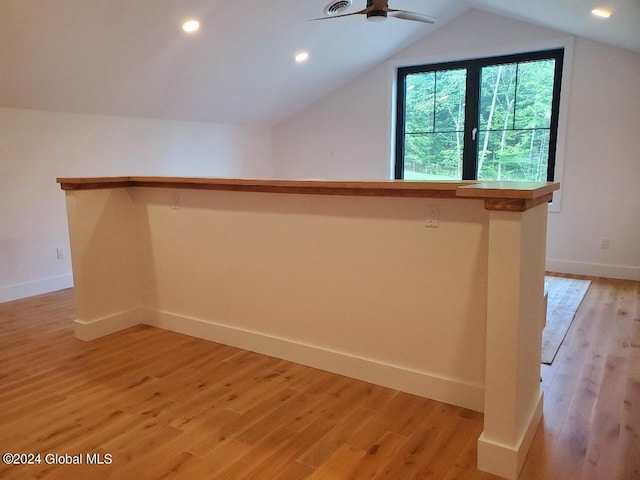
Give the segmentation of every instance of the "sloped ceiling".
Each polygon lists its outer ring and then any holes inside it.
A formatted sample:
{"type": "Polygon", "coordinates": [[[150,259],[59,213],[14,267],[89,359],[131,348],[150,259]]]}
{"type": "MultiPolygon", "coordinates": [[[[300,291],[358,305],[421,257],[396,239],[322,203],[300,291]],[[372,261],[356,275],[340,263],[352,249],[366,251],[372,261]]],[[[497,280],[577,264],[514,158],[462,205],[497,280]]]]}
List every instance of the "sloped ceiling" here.
{"type": "MultiPolygon", "coordinates": [[[[615,13],[606,21],[593,18],[588,12],[599,3],[595,0],[391,0],[391,7],[420,12],[440,18],[436,25],[390,19],[382,23],[370,23],[360,16],[311,22],[307,19],[322,17],[327,0],[0,0],[0,105],[4,107],[253,125],[274,125],[413,42],[440,27],[469,8],[478,8],[640,51],[640,0],[609,0],[605,5],[615,13]],[[182,21],[196,16],[202,25],[199,32],[188,37],[179,29],[182,21]],[[292,59],[298,50],[309,50],[310,60],[298,65],[292,59]]],[[[362,8],[366,0],[355,0],[348,12],[362,8]]]]}

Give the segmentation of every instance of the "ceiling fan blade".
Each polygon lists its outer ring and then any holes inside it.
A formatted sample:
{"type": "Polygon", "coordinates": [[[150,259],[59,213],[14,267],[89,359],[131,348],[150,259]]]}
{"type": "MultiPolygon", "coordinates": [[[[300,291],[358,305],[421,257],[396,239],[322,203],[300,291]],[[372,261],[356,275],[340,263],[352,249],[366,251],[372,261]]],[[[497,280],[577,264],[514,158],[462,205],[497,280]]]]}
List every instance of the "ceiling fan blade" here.
{"type": "Polygon", "coordinates": [[[355,12],[344,14],[338,15],[334,15],[317,18],[311,19],[309,21],[323,20],[337,18],[350,16],[362,14],[366,14],[369,10],[365,8],[365,9],[355,12]]]}
{"type": "Polygon", "coordinates": [[[388,9],[389,14],[396,18],[415,21],[432,24],[438,20],[436,18],[425,15],[419,13],[402,10],[388,9]]]}

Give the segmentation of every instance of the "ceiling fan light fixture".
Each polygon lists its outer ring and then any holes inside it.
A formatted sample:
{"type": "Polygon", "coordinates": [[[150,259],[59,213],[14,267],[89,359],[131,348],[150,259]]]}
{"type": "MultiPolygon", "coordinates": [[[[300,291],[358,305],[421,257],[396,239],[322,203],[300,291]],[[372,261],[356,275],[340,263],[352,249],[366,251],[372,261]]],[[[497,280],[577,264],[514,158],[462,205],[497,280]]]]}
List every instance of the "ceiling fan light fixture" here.
{"type": "Polygon", "coordinates": [[[387,12],[386,12],[382,10],[374,10],[372,11],[367,13],[367,20],[371,22],[381,22],[385,20],[386,20],[387,16],[387,12]]]}

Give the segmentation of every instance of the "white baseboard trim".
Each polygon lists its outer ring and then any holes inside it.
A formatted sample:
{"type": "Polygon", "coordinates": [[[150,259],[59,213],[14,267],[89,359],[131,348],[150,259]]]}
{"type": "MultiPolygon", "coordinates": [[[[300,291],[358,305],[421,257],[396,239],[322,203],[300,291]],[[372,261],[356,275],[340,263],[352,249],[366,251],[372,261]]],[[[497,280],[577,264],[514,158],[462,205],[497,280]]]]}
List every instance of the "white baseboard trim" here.
{"type": "Polygon", "coordinates": [[[71,273],[57,276],[4,287],[0,287],[0,303],[11,301],[64,289],[73,287],[73,277],[71,273]]]}
{"type": "Polygon", "coordinates": [[[339,374],[477,411],[484,411],[484,387],[437,376],[423,371],[418,371],[345,352],[334,351],[320,346],[301,343],[293,340],[203,320],[186,317],[169,313],[143,309],[139,309],[88,322],[76,320],[76,337],[87,341],[142,323],[152,326],[248,350],[339,374]]]}
{"type": "Polygon", "coordinates": [[[512,445],[496,441],[490,438],[483,432],[478,440],[478,469],[503,477],[509,480],[517,480],[518,476],[523,465],[537,429],[543,414],[543,394],[541,390],[529,416],[529,420],[519,440],[512,445]]]}
{"type": "Polygon", "coordinates": [[[76,338],[87,341],[93,340],[137,325],[146,323],[149,314],[148,310],[140,308],[119,313],[98,319],[87,321],[76,319],[74,322],[74,329],[76,338]]]}
{"type": "Polygon", "coordinates": [[[553,259],[546,259],[546,270],[554,272],[582,275],[640,281],[640,267],[633,267],[614,265],[569,261],[553,259]]]}
{"type": "Polygon", "coordinates": [[[424,371],[418,371],[345,352],[335,351],[321,346],[306,344],[283,338],[203,320],[186,317],[164,312],[150,312],[147,321],[149,325],[209,340],[302,364],[424,397],[478,411],[484,411],[484,386],[474,385],[436,376],[424,371]]]}

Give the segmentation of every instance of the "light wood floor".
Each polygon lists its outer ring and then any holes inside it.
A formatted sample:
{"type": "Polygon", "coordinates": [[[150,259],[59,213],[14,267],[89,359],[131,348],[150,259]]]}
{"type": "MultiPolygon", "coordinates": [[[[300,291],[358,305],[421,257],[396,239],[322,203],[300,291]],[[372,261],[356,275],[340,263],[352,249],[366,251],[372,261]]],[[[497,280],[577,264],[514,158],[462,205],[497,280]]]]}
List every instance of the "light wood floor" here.
{"type": "MultiPolygon", "coordinates": [[[[73,338],[74,292],[69,290],[0,305],[0,452],[41,453],[41,465],[21,466],[0,464],[0,478],[92,479],[284,479],[373,479],[410,480],[497,479],[476,469],[476,440],[482,430],[482,414],[261,355],[149,327],[138,327],[88,343],[73,338]],[[112,454],[112,465],[73,465],[46,465],[45,453],[77,455],[91,453],[112,454]]],[[[544,417],[522,473],[522,480],[557,479],[640,480],[640,282],[595,279],[553,364],[541,367],[545,394],[544,417]]]]}

